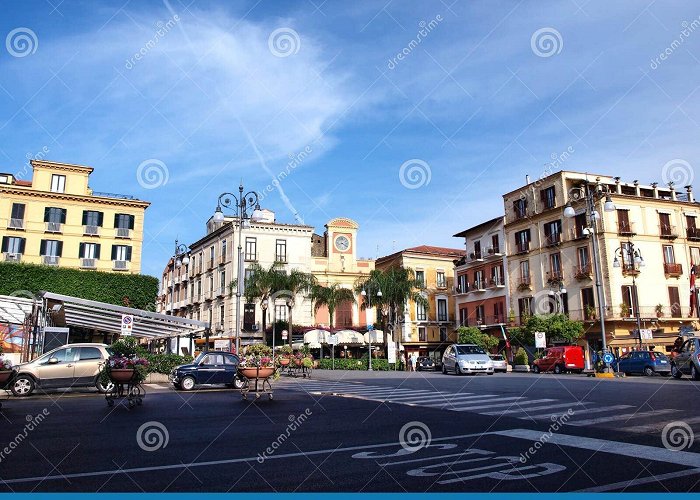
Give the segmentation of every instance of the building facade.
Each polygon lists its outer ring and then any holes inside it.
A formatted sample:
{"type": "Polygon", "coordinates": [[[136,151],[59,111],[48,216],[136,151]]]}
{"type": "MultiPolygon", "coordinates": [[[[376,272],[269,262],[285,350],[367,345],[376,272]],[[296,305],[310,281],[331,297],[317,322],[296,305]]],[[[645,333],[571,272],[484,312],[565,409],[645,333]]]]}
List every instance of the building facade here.
{"type": "Polygon", "coordinates": [[[91,167],[39,160],[32,160],[33,175],[31,181],[18,180],[11,174],[0,174],[0,232],[3,260],[110,272],[141,273],[144,215],[149,203],[129,196],[93,191],[89,185],[89,175],[94,171],[91,167]]]}
{"type": "Polygon", "coordinates": [[[562,311],[572,319],[584,321],[586,328],[585,340],[593,350],[602,346],[592,241],[593,233],[582,190],[596,193],[595,210],[598,215],[596,228],[598,237],[607,345],[621,353],[636,346],[663,346],[672,344],[682,326],[697,324],[697,307],[691,308],[690,264],[700,262],[700,233],[697,222],[700,208],[693,198],[692,187],[688,186],[683,193],[678,193],[673,185],[662,187],[657,184],[624,183],[617,177],[589,175],[563,171],[536,181],[504,195],[507,264],[511,302],[520,321],[528,315],[562,311]],[[636,326],[638,317],[642,329],[652,331],[653,339],[640,342],[636,326]],[[570,219],[563,215],[568,202],[576,215],[570,219]],[[606,211],[603,206],[607,195],[614,205],[614,210],[606,211]],[[633,248],[637,257],[629,255],[633,248]]]}
{"type": "Polygon", "coordinates": [[[455,279],[455,302],[457,326],[466,326],[477,327],[490,334],[502,338],[504,328],[509,320],[510,304],[508,290],[508,277],[505,251],[504,218],[500,216],[453,235],[464,239],[466,254],[459,260],[454,269],[455,279]]]}
{"type": "Polygon", "coordinates": [[[384,257],[377,259],[375,265],[377,269],[384,270],[393,267],[411,268],[415,273],[416,279],[424,283],[424,295],[428,300],[429,306],[425,308],[410,300],[407,305],[402,324],[400,339],[395,339],[402,344],[407,354],[416,353],[420,356],[429,356],[435,359],[440,359],[445,348],[456,341],[456,331],[454,289],[454,270],[455,262],[463,258],[465,254],[464,250],[423,245],[406,249],[384,257]]]}

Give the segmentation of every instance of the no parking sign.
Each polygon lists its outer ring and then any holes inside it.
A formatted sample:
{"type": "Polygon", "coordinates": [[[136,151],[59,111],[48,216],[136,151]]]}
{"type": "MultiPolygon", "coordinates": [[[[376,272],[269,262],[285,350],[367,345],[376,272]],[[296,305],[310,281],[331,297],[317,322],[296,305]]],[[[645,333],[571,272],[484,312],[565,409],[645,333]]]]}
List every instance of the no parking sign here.
{"type": "Polygon", "coordinates": [[[123,314],[121,322],[121,336],[131,336],[133,328],[133,315],[129,315],[123,314]]]}

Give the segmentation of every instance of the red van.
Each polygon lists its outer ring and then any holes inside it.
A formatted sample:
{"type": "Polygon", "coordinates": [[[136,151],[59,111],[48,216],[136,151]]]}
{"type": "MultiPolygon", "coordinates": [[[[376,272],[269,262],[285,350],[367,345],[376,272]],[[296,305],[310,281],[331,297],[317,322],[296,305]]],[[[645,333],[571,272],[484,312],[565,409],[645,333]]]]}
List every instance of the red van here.
{"type": "Polygon", "coordinates": [[[585,367],[584,362],[584,352],[582,347],[578,346],[561,346],[557,347],[551,347],[546,349],[543,357],[534,361],[532,370],[536,373],[551,371],[558,374],[569,371],[577,373],[581,373],[585,367]]]}

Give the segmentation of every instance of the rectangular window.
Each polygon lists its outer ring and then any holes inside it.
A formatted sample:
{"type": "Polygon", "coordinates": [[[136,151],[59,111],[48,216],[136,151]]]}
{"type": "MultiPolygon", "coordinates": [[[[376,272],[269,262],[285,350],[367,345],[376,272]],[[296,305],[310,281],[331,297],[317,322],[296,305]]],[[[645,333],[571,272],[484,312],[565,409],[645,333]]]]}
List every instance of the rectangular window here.
{"type": "Polygon", "coordinates": [[[82,218],[82,225],[85,226],[98,227],[102,227],[103,223],[103,213],[98,211],[84,210],[82,218]]]}
{"type": "Polygon", "coordinates": [[[25,245],[26,239],[17,237],[3,236],[2,239],[2,252],[13,255],[20,255],[24,253],[25,249],[25,245]]]}
{"type": "Polygon", "coordinates": [[[423,270],[419,270],[415,271],[415,277],[417,282],[423,287],[425,286],[425,274],[423,270]]]}
{"type": "Polygon", "coordinates": [[[416,306],[416,321],[425,321],[427,320],[426,307],[422,304],[417,303],[416,306]]]}
{"type": "Polygon", "coordinates": [[[134,224],[135,218],[133,215],[125,214],[115,214],[114,223],[114,227],[120,229],[134,229],[134,224]]]}
{"type": "Polygon", "coordinates": [[[245,242],[245,260],[250,261],[257,261],[257,239],[254,237],[246,237],[245,242]]]}
{"type": "Polygon", "coordinates": [[[56,257],[60,257],[62,253],[62,242],[58,240],[41,240],[40,245],[40,255],[43,256],[56,257]]]}
{"type": "Polygon", "coordinates": [[[223,303],[221,306],[220,304],[219,319],[219,323],[222,329],[223,329],[225,322],[225,306],[223,303]]]}
{"type": "Polygon", "coordinates": [[[222,262],[225,262],[227,257],[227,242],[224,238],[224,240],[222,240],[221,249],[221,258],[222,262]]]}
{"type": "Polygon", "coordinates": [[[518,305],[520,318],[521,322],[527,317],[532,315],[532,297],[526,297],[518,299],[518,305]]]}
{"type": "Polygon", "coordinates": [[[617,209],[618,229],[618,235],[632,235],[632,230],[631,225],[629,219],[629,211],[625,209],[617,209]]]}
{"type": "Polygon", "coordinates": [[[475,311],[476,317],[477,326],[478,325],[483,325],[485,322],[485,309],[483,304],[478,306],[477,307],[475,311]]]}
{"type": "Polygon", "coordinates": [[[667,264],[675,264],[675,260],[674,247],[671,245],[663,245],[663,249],[664,263],[667,264]]]}
{"type": "Polygon", "coordinates": [[[493,307],[494,317],[492,323],[496,324],[500,324],[505,322],[504,307],[504,302],[494,302],[493,307]]]}
{"type": "Polygon", "coordinates": [[[286,305],[284,304],[276,304],[275,307],[275,320],[278,321],[287,321],[287,312],[288,310],[286,305]]]}
{"type": "Polygon", "coordinates": [[[23,229],[24,227],[25,204],[19,203],[13,203],[12,206],[10,220],[7,228],[18,229],[23,229]]]}
{"type": "Polygon", "coordinates": [[[492,234],[492,240],[491,253],[494,254],[499,254],[500,252],[499,236],[498,234],[494,234],[493,236],[492,234]]]}
{"type": "Polygon", "coordinates": [[[504,272],[503,265],[502,264],[491,267],[491,286],[501,286],[505,285],[503,275],[504,277],[504,272]]]}
{"type": "Polygon", "coordinates": [[[679,318],[683,316],[681,312],[681,308],[679,292],[679,287],[668,287],[669,300],[671,311],[671,317],[679,318]]]}
{"type": "Polygon", "coordinates": [[[664,237],[672,236],[675,228],[671,227],[670,215],[666,213],[658,213],[659,217],[660,235],[664,237]]]}
{"type": "Polygon", "coordinates": [[[544,224],[545,245],[549,246],[560,244],[561,240],[562,225],[561,220],[557,220],[544,224]]]}
{"type": "Polygon", "coordinates": [[[125,245],[112,245],[112,251],[111,260],[116,261],[131,261],[132,251],[132,247],[125,245]]]}
{"type": "Polygon", "coordinates": [[[531,285],[530,284],[530,273],[529,262],[530,261],[526,260],[520,262],[520,274],[521,284],[531,285]]]}
{"type": "Polygon", "coordinates": [[[563,276],[561,265],[561,257],[560,253],[555,253],[550,255],[550,278],[553,280],[561,280],[563,276]]]}
{"type": "Polygon", "coordinates": [[[479,270],[474,272],[474,288],[478,290],[483,290],[485,287],[484,277],[484,273],[483,270],[479,270]]]}
{"type": "Polygon", "coordinates": [[[440,288],[445,288],[447,287],[447,283],[445,273],[445,272],[441,270],[436,272],[436,279],[437,287],[440,288]]]}
{"type": "Polygon", "coordinates": [[[220,294],[224,294],[226,290],[227,286],[226,281],[226,274],[224,269],[220,273],[220,294]]]}
{"type": "Polygon", "coordinates": [[[584,317],[587,320],[591,320],[595,318],[597,313],[595,309],[594,288],[585,288],[581,290],[581,295],[584,317]]]}
{"type": "Polygon", "coordinates": [[[585,237],[584,231],[588,226],[587,216],[584,212],[575,216],[574,222],[575,228],[575,238],[579,239],[585,237]]]}
{"type": "Polygon", "coordinates": [[[442,342],[446,342],[447,340],[447,328],[445,327],[441,327],[439,328],[440,340],[442,342]]]}
{"type": "Polygon", "coordinates": [[[687,235],[688,239],[696,241],[700,239],[700,232],[698,229],[696,222],[696,217],[688,215],[686,217],[686,227],[687,235]]]}
{"type": "Polygon", "coordinates": [[[480,241],[475,241],[474,244],[474,250],[473,254],[475,259],[481,259],[482,257],[481,245],[480,241]]]}
{"type": "Polygon", "coordinates": [[[545,189],[541,191],[542,202],[543,202],[545,209],[550,209],[556,207],[556,203],[555,190],[554,186],[545,189]]]}
{"type": "Polygon", "coordinates": [[[460,308],[459,312],[459,316],[460,326],[468,326],[468,310],[465,306],[465,308],[460,308]]]}
{"type": "Polygon", "coordinates": [[[527,215],[527,199],[521,198],[513,202],[513,207],[515,214],[515,219],[524,219],[527,215]]]}
{"type": "Polygon", "coordinates": [[[419,342],[426,342],[427,340],[426,328],[424,327],[418,327],[418,338],[419,342]]]}
{"type": "Polygon", "coordinates": [[[700,265],[700,247],[690,247],[690,253],[692,264],[696,265],[700,265]]]}
{"type": "Polygon", "coordinates": [[[213,274],[209,274],[208,277],[209,287],[208,289],[211,294],[214,290],[214,279],[213,274]]]}
{"type": "Polygon", "coordinates": [[[80,243],[79,248],[79,258],[90,259],[100,259],[100,244],[92,243],[80,243]]]}
{"type": "Polygon", "coordinates": [[[626,306],[623,308],[621,308],[621,317],[634,317],[636,314],[635,306],[636,307],[637,299],[634,288],[626,285],[621,287],[622,295],[622,303],[626,306]]]}
{"type": "Polygon", "coordinates": [[[46,207],[44,214],[44,222],[59,224],[64,224],[66,220],[66,209],[54,207],[46,207]]]}
{"type": "Polygon", "coordinates": [[[529,244],[531,240],[530,237],[530,231],[529,229],[523,230],[515,233],[516,253],[525,253],[529,251],[529,244]]]}
{"type": "Polygon", "coordinates": [[[462,275],[458,275],[458,282],[457,293],[466,293],[468,290],[467,279],[467,275],[465,274],[460,274],[462,275]]]}
{"type": "Polygon", "coordinates": [[[215,247],[213,244],[210,248],[210,266],[213,266],[215,257],[215,247]]]}
{"type": "Polygon", "coordinates": [[[65,193],[65,183],[66,179],[65,175],[52,174],[51,183],[51,192],[60,193],[65,193]]]}
{"type": "Polygon", "coordinates": [[[287,263],[287,241],[284,239],[277,239],[276,242],[275,261],[282,263],[287,263]]]}
{"type": "Polygon", "coordinates": [[[448,316],[447,299],[438,298],[437,301],[437,305],[438,321],[444,322],[448,321],[448,316]]]}

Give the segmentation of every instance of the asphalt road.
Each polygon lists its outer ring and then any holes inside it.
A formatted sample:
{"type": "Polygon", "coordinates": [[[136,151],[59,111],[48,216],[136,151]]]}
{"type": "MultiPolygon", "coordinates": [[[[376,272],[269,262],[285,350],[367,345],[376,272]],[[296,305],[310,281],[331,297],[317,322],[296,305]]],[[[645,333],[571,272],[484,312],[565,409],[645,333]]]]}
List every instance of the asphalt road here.
{"type": "Polygon", "coordinates": [[[700,492],[700,439],[700,419],[697,414],[700,383],[659,377],[607,380],[565,375],[499,374],[492,376],[460,377],[429,373],[315,372],[312,380],[282,378],[274,384],[274,400],[243,401],[236,391],[206,389],[186,394],[161,386],[150,386],[143,405],[130,409],[122,403],[110,409],[102,396],[89,392],[45,395],[4,401],[0,431],[0,491],[145,491],[149,492],[306,491],[380,492],[469,491],[645,491],[700,492]],[[30,430],[28,415],[35,416],[30,430]]]}

